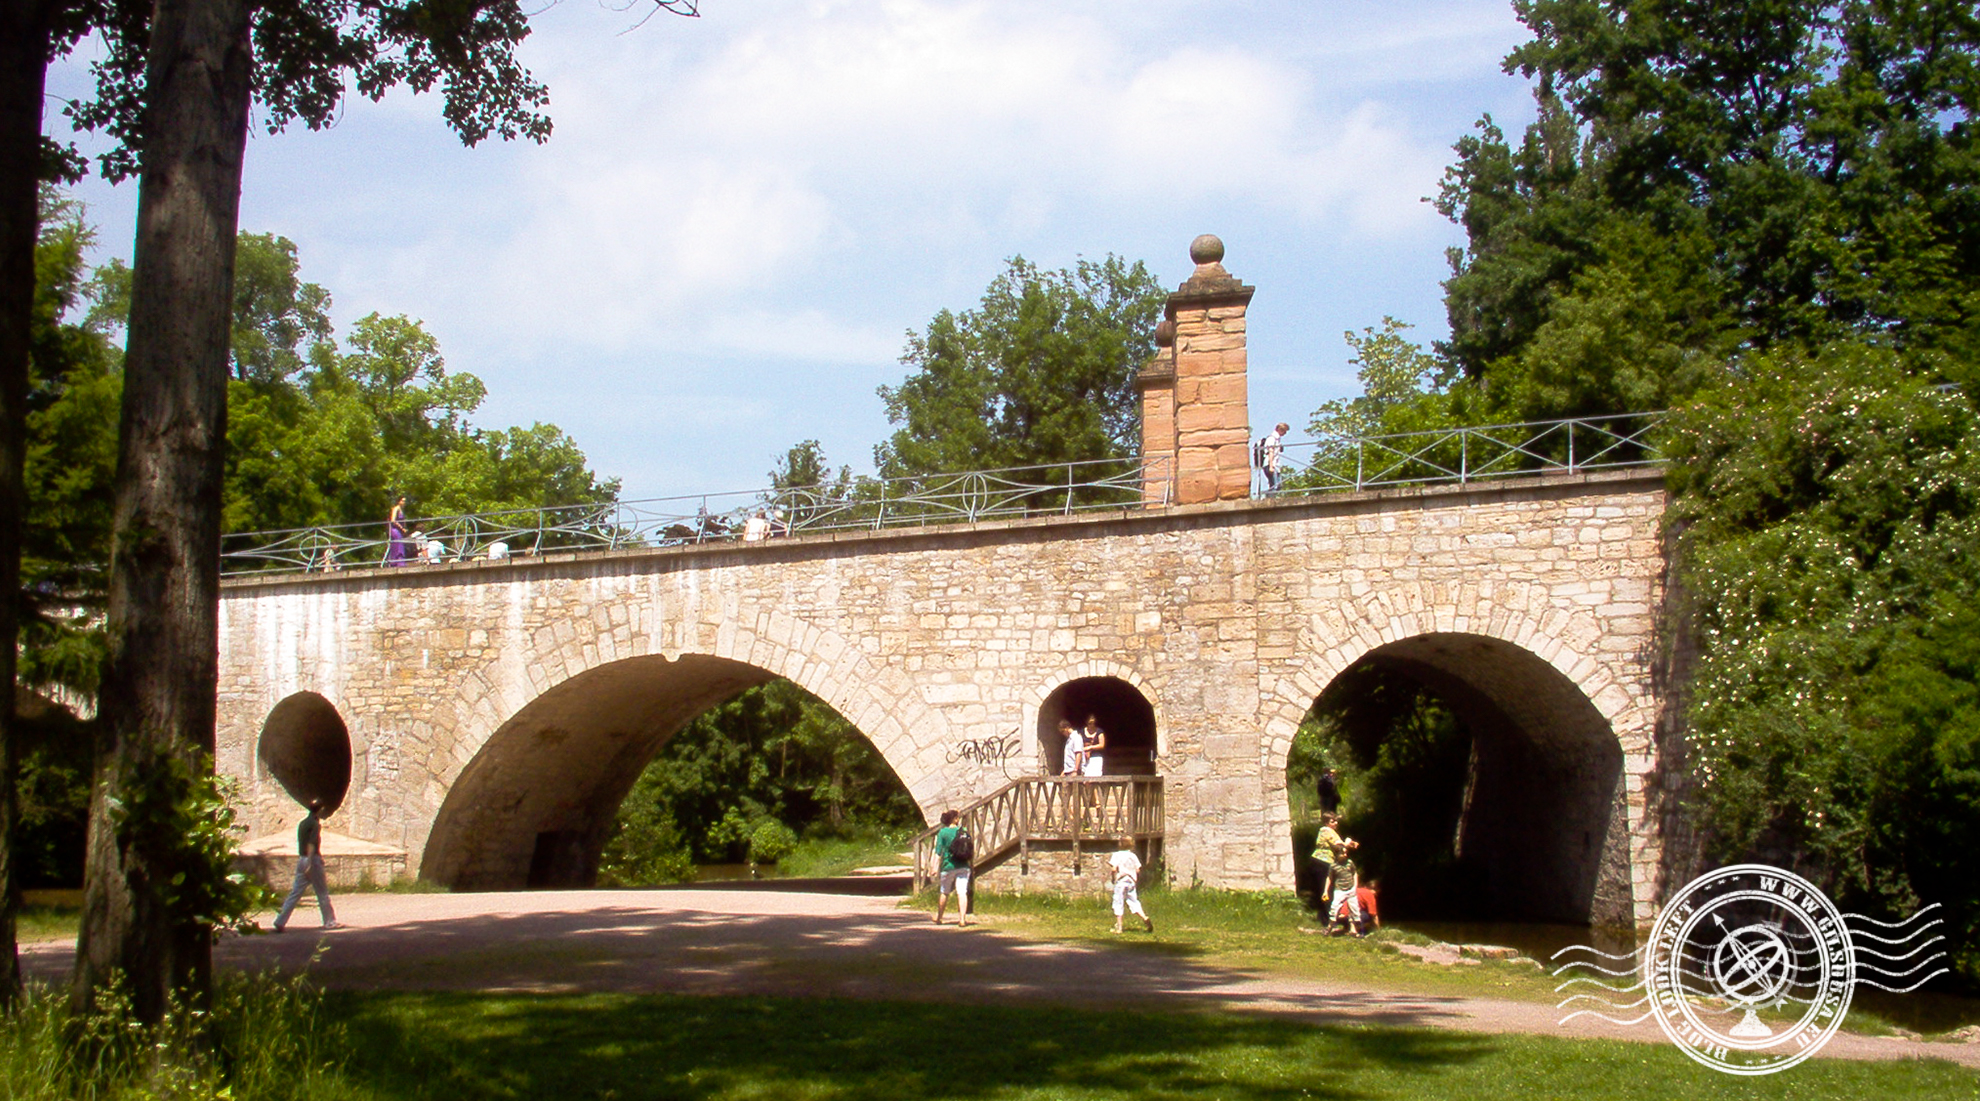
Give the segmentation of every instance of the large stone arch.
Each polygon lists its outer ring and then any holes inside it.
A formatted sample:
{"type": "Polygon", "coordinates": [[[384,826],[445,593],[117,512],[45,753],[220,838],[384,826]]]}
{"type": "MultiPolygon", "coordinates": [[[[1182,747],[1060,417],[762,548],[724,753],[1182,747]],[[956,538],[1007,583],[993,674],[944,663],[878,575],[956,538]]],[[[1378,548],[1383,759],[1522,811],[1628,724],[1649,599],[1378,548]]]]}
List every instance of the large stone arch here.
{"type": "Polygon", "coordinates": [[[1285,877],[1291,880],[1290,815],[1282,786],[1293,738],[1308,710],[1352,673],[1378,662],[1406,673],[1465,710],[1493,747],[1476,765],[1499,790],[1519,779],[1560,797],[1534,791],[1516,806],[1489,805],[1489,812],[1501,815],[1501,836],[1521,835],[1536,848],[1531,863],[1506,874],[1502,888],[1526,891],[1534,916],[1608,924],[1638,922],[1653,903],[1633,869],[1650,859],[1655,845],[1646,837],[1637,794],[1650,761],[1654,707],[1631,688],[1626,674],[1564,641],[1573,637],[1599,637],[1599,627],[1559,608],[1524,615],[1503,604],[1397,608],[1412,594],[1406,589],[1358,606],[1359,614],[1325,625],[1331,643],[1317,646],[1270,685],[1260,705],[1265,734],[1261,747],[1272,839],[1287,838],[1285,877]],[[1531,871],[1551,866],[1554,878],[1531,871]]]}
{"type": "Polygon", "coordinates": [[[421,863],[421,877],[462,889],[502,889],[538,881],[573,883],[588,880],[616,809],[645,763],[692,717],[750,687],[784,676],[819,697],[865,733],[927,817],[947,798],[940,746],[946,720],[898,669],[876,664],[835,634],[780,613],[765,613],[750,630],[727,625],[703,638],[709,652],[636,653],[611,631],[592,636],[559,632],[552,652],[503,657],[524,666],[505,675],[472,677],[456,698],[436,708],[432,721],[440,725],[466,716],[441,782],[421,863]],[[937,735],[916,739],[911,730],[937,735]]]}

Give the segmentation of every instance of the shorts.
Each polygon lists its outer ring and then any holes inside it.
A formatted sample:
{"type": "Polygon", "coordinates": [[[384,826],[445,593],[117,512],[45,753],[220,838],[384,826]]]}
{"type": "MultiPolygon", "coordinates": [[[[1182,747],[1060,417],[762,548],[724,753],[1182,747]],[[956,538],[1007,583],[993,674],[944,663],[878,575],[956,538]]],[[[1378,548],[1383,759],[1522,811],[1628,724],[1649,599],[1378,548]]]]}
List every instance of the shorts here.
{"type": "Polygon", "coordinates": [[[970,869],[966,868],[944,869],[940,874],[940,894],[945,895],[960,892],[963,896],[967,895],[969,887],[970,869]]]}

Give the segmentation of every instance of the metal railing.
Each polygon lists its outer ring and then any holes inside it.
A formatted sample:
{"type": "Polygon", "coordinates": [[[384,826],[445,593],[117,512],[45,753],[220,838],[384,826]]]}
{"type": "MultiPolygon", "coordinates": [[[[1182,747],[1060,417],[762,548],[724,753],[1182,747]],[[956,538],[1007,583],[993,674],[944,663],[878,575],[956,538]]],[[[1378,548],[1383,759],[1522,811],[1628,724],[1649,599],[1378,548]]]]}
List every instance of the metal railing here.
{"type": "MultiPolygon", "coordinates": [[[[520,509],[415,520],[400,545],[405,564],[414,565],[564,552],[760,540],[783,535],[929,525],[1160,507],[1170,504],[1174,481],[1173,460],[1165,455],[895,478],[859,477],[814,487],[762,489],[555,508],[520,509]]],[[[1461,484],[1534,473],[1573,473],[1655,466],[1663,461],[1653,433],[1666,414],[1645,413],[1513,424],[1472,426],[1285,445],[1279,497],[1412,485],[1461,484]]],[[[385,522],[231,534],[223,539],[222,572],[228,576],[397,564],[385,522]]]]}
{"type": "Polygon", "coordinates": [[[890,528],[1111,511],[1166,504],[1172,479],[1168,456],[1151,459],[1128,458],[896,478],[859,477],[820,486],[764,489],[554,508],[521,509],[410,520],[397,562],[387,524],[377,522],[234,534],[223,537],[222,571],[225,576],[518,557],[565,551],[677,546],[764,539],[793,534],[890,528]]]}
{"type": "MultiPolygon", "coordinates": [[[[988,870],[1017,855],[1024,867],[1032,842],[1070,842],[1075,875],[1080,871],[1083,851],[1111,851],[1123,836],[1142,846],[1162,840],[1166,812],[1162,779],[1156,775],[1097,777],[1045,776],[1017,779],[960,810],[960,824],[970,833],[974,845],[973,870],[988,870]]],[[[923,832],[912,841],[916,891],[940,874],[940,862],[933,843],[938,827],[923,832]]]]}
{"type": "Polygon", "coordinates": [[[1357,490],[1416,484],[1463,484],[1495,478],[1540,473],[1574,473],[1660,465],[1664,461],[1653,432],[1668,414],[1655,412],[1602,417],[1460,427],[1285,445],[1279,496],[1357,490]]]}

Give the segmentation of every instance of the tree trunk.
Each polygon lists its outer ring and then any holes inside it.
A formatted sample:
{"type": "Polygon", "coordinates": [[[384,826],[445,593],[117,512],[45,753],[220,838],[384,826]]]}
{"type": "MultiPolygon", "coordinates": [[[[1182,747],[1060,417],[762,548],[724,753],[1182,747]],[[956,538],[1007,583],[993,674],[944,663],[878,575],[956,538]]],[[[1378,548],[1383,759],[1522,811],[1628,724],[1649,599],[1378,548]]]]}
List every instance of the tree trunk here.
{"type": "Polygon", "coordinates": [[[0,1009],[13,1005],[21,990],[16,942],[17,870],[13,855],[17,831],[15,686],[24,491],[25,419],[35,278],[34,259],[38,230],[41,123],[49,36],[49,5],[38,2],[7,3],[0,17],[0,1009]]]}
{"type": "Polygon", "coordinates": [[[217,682],[218,566],[228,352],[239,194],[250,99],[249,11],[245,0],[157,0],[149,54],[132,297],[125,368],[108,610],[109,651],[100,694],[101,731],[90,817],[84,905],[75,976],[75,1001],[86,1007],[118,971],[127,979],[138,1020],[161,1019],[174,991],[203,998],[210,982],[211,930],[173,907],[174,839],[149,826],[156,818],[130,811],[174,775],[212,769],[217,682]]]}

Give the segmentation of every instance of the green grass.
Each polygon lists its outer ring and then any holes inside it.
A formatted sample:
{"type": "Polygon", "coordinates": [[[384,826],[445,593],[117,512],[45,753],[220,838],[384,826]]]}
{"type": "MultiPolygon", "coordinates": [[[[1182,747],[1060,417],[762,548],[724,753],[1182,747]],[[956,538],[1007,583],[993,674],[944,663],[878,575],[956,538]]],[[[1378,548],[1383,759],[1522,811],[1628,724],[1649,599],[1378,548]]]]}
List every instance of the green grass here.
{"type": "MultiPolygon", "coordinates": [[[[1142,892],[1142,901],[1158,927],[1155,935],[1111,933],[1112,915],[1108,899],[986,893],[978,898],[977,913],[988,926],[1029,938],[1107,944],[1125,950],[1183,956],[1208,965],[1409,992],[1499,997],[1555,1003],[1557,982],[1533,964],[1493,961],[1455,967],[1427,963],[1396,951],[1397,944],[1430,945],[1430,938],[1400,930],[1382,929],[1366,940],[1321,936],[1317,919],[1290,891],[1254,892],[1157,888],[1142,892]]],[[[932,911],[933,896],[925,893],[908,904],[932,911]]]]}
{"type": "Polygon", "coordinates": [[[30,986],[25,1003],[0,1019],[0,1101],[163,1101],[282,1101],[293,1097],[318,1101],[361,1101],[379,1096],[345,1075],[342,1064],[347,1048],[342,1025],[323,1013],[322,996],[304,981],[271,974],[228,974],[218,978],[208,1009],[174,1008],[158,1026],[138,1027],[129,1020],[129,1003],[119,990],[106,991],[96,1012],[79,1016],[69,1010],[66,992],[30,986]]]}
{"type": "Polygon", "coordinates": [[[876,830],[849,837],[804,838],[795,849],[778,862],[776,875],[786,878],[803,878],[844,876],[861,867],[900,864],[900,856],[916,832],[900,831],[881,832],[876,830]]]}
{"type": "Polygon", "coordinates": [[[1601,1098],[1968,1099],[1980,1096],[1980,1075],[1940,1062],[1866,1063],[1818,1059],[1766,1079],[1740,1080],[1698,1067],[1670,1046],[1406,1029],[1317,1027],[1285,1017],[1086,1010],[1048,1006],[963,1005],[765,998],[605,995],[370,994],[333,995],[331,1005],[351,1044],[346,1082],[378,1099],[549,1098],[825,1101],[1108,1099],[1275,1101],[1304,1097],[1408,1101],[1412,1099],[1601,1098]]]}
{"type": "Polygon", "coordinates": [[[31,904],[22,906],[17,915],[17,939],[22,942],[69,939],[77,936],[81,910],[76,906],[31,904]]]}

